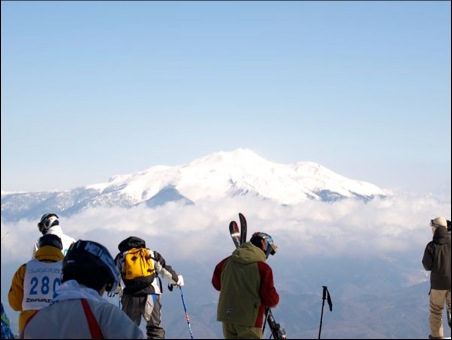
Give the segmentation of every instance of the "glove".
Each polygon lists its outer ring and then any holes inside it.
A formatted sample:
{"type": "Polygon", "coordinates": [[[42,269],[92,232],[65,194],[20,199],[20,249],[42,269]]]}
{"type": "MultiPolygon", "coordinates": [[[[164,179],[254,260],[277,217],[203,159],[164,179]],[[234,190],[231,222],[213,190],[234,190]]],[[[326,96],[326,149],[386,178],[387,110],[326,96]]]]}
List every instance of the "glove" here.
{"type": "Polygon", "coordinates": [[[180,287],[184,286],[184,280],[182,275],[178,275],[178,280],[176,284],[176,285],[180,287]]]}
{"type": "Polygon", "coordinates": [[[119,298],[120,300],[123,294],[123,288],[119,285],[117,286],[115,291],[112,291],[108,292],[108,296],[110,297],[114,297],[115,295],[119,295],[119,298]]]}

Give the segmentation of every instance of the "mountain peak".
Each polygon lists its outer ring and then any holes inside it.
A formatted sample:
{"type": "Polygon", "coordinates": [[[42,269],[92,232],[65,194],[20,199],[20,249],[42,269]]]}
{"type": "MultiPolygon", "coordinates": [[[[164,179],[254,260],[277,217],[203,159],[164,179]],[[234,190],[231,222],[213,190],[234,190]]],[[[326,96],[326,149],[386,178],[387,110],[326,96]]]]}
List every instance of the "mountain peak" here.
{"type": "MultiPolygon", "coordinates": [[[[31,193],[2,193],[2,217],[8,215],[8,210],[23,204],[28,213],[44,201],[49,205],[46,210],[73,213],[89,207],[102,206],[115,206],[130,207],[143,203],[149,206],[166,204],[165,202],[175,201],[190,204],[206,199],[221,200],[227,197],[248,196],[272,201],[281,205],[293,205],[309,200],[332,202],[342,199],[353,198],[367,201],[377,197],[385,197],[390,195],[371,183],[350,179],[336,173],[314,162],[299,162],[292,164],[280,164],[266,160],[250,149],[240,148],[229,152],[221,151],[196,159],[189,163],[176,166],[155,166],[142,171],[126,174],[111,176],[108,182],[90,185],[63,192],[31,193]]],[[[19,208],[10,214],[20,214],[19,208]]]]}
{"type": "Polygon", "coordinates": [[[230,151],[223,151],[215,152],[211,154],[197,159],[188,164],[194,166],[205,163],[203,164],[217,165],[221,163],[233,163],[239,165],[244,163],[261,162],[269,162],[250,149],[244,148],[240,148],[230,151]]]}

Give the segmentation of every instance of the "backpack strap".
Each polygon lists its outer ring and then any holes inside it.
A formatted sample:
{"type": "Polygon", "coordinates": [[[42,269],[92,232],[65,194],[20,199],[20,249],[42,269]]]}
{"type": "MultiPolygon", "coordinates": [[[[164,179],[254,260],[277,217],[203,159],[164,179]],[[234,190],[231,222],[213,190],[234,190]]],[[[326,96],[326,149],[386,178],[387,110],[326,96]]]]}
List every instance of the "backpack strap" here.
{"type": "Polygon", "coordinates": [[[94,316],[90,307],[86,299],[81,299],[81,301],[89,327],[92,339],[104,339],[103,335],[97,320],[94,316]]]}

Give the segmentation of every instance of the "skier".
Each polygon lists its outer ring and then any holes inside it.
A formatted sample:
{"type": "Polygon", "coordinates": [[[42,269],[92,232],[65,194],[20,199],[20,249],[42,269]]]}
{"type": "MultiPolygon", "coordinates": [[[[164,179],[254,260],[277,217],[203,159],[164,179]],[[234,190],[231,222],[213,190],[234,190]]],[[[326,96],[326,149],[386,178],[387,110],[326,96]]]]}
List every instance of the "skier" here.
{"type": "Polygon", "coordinates": [[[275,307],[279,302],[279,296],[274,286],[272,269],[266,262],[269,255],[274,255],[277,249],[271,236],[262,232],[255,232],[249,242],[245,242],[235,249],[231,256],[224,259],[216,265],[212,278],[212,286],[220,292],[219,301],[217,309],[217,320],[222,322],[223,334],[226,339],[260,339],[263,335],[262,329],[264,321],[265,309],[275,307]]]}
{"type": "Polygon", "coordinates": [[[430,225],[433,233],[433,239],[426,245],[422,261],[425,270],[430,271],[430,308],[430,315],[429,317],[430,331],[429,339],[443,339],[443,328],[442,315],[444,304],[447,304],[448,325],[451,326],[451,239],[450,234],[447,229],[447,220],[443,217],[438,217],[430,221],[430,225]]]}
{"type": "MultiPolygon", "coordinates": [[[[42,216],[40,221],[37,225],[39,230],[43,235],[50,234],[54,234],[60,237],[63,245],[63,249],[62,251],[64,256],[66,254],[71,244],[75,242],[75,239],[63,233],[63,231],[59,224],[59,217],[54,213],[47,213],[42,216]]],[[[35,243],[32,254],[32,259],[34,257],[39,245],[39,238],[35,243]]]]}
{"type": "Polygon", "coordinates": [[[13,310],[20,311],[19,318],[18,332],[20,333],[28,319],[35,314],[41,309],[51,304],[56,288],[61,282],[61,275],[62,261],[64,257],[61,251],[63,246],[60,238],[54,234],[48,234],[41,237],[38,244],[39,248],[35,254],[35,258],[20,266],[13,277],[8,295],[9,304],[13,310]]]}
{"type": "MultiPolygon", "coordinates": [[[[156,251],[147,248],[144,240],[138,237],[131,236],[120,242],[118,246],[119,252],[115,258],[115,262],[118,269],[121,273],[124,285],[124,289],[119,288],[111,295],[118,294],[122,305],[122,309],[139,327],[142,316],[146,319],[147,339],[165,339],[165,330],[161,325],[161,295],[163,291],[160,276],[164,278],[172,286],[184,286],[183,276],[175,272],[166,262],[162,255],[156,251]],[[138,277],[131,279],[126,278],[125,260],[128,251],[134,249],[145,250],[152,269],[149,269],[152,273],[146,277],[138,277]]],[[[142,263],[147,262],[144,260],[136,263],[142,263]]],[[[133,270],[140,271],[141,268],[133,270]]]]}
{"type": "Polygon", "coordinates": [[[115,305],[101,297],[105,291],[109,292],[115,290],[118,284],[120,275],[115,266],[114,260],[107,249],[103,245],[92,241],[79,240],[72,244],[63,260],[62,275],[62,283],[56,290],[57,295],[53,304],[40,310],[26,324],[21,334],[21,338],[60,339],[85,339],[89,338],[96,339],[143,339],[143,333],[133,321],[115,305]]]}
{"type": "Polygon", "coordinates": [[[4,310],[3,303],[1,303],[1,339],[13,339],[15,338],[13,333],[10,327],[10,321],[4,310]]]}

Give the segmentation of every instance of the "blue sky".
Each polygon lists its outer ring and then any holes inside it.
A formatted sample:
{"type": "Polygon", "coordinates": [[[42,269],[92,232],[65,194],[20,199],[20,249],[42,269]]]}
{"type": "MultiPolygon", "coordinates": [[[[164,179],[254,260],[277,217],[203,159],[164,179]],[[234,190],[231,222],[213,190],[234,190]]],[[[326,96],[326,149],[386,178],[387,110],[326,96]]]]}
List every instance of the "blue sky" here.
{"type": "Polygon", "coordinates": [[[451,2],[208,2],[2,2],[1,8],[1,190],[18,191],[62,190],[105,181],[113,175],[138,171],[157,165],[179,165],[214,152],[246,147],[274,162],[314,161],[346,177],[368,181],[383,188],[429,192],[451,187],[451,2]]]}

